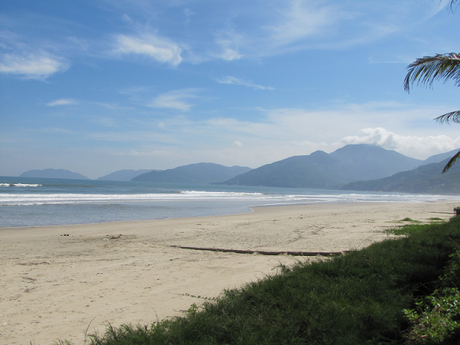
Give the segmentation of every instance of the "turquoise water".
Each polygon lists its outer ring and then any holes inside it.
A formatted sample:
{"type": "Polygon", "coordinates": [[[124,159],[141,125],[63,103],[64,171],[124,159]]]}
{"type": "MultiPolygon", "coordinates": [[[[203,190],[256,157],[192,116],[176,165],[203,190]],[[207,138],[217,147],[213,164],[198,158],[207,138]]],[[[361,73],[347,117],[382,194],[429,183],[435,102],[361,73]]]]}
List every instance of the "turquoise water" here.
{"type": "Polygon", "coordinates": [[[204,185],[190,184],[176,184],[137,182],[49,179],[10,177],[0,177],[0,227],[14,227],[95,223],[122,221],[220,215],[251,212],[251,207],[262,206],[323,203],[364,202],[427,202],[439,200],[457,200],[459,197],[413,194],[362,192],[292,188],[204,185]]]}

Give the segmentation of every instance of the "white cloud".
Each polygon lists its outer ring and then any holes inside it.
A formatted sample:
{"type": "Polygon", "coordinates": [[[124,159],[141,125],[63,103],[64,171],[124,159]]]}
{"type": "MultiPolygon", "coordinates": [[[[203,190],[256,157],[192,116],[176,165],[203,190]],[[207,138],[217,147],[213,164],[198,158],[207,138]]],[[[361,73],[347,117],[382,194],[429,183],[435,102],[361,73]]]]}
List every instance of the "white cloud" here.
{"type": "Polygon", "coordinates": [[[236,140],[233,144],[238,147],[243,147],[243,145],[240,141],[236,140]]]}
{"type": "Polygon", "coordinates": [[[7,54],[3,54],[0,58],[0,73],[20,75],[27,79],[44,79],[57,72],[66,70],[68,68],[68,64],[61,59],[52,56],[52,55],[43,52],[37,54],[27,53],[17,54],[19,53],[7,54]]]}
{"type": "Polygon", "coordinates": [[[395,150],[401,153],[406,154],[412,157],[417,157],[426,158],[431,155],[456,149],[460,147],[460,137],[454,139],[446,135],[428,136],[409,136],[401,135],[388,131],[383,128],[365,128],[360,131],[360,135],[356,136],[349,136],[345,137],[340,141],[344,144],[367,144],[376,145],[388,149],[395,150]]]}
{"type": "Polygon", "coordinates": [[[280,11],[280,22],[276,25],[271,26],[266,28],[271,32],[270,38],[277,45],[286,45],[303,38],[323,33],[325,29],[337,20],[337,9],[329,6],[323,6],[323,3],[316,7],[313,1],[293,0],[286,9],[280,11]]]}
{"type": "Polygon", "coordinates": [[[225,84],[229,84],[240,85],[255,89],[256,91],[257,89],[264,90],[274,90],[274,88],[272,87],[267,87],[251,83],[252,82],[247,81],[237,78],[230,76],[228,76],[217,80],[220,83],[225,84]]]}
{"type": "Polygon", "coordinates": [[[186,26],[189,25],[190,21],[192,16],[196,14],[191,10],[189,8],[185,8],[184,11],[184,13],[186,17],[186,22],[185,24],[186,26]]]}
{"type": "Polygon", "coordinates": [[[52,102],[46,103],[47,106],[51,106],[52,107],[56,106],[69,105],[75,105],[79,104],[76,100],[70,99],[59,99],[52,102]]]}
{"type": "Polygon", "coordinates": [[[200,89],[196,88],[191,88],[175,90],[159,94],[156,97],[152,98],[152,87],[148,86],[142,86],[140,87],[131,87],[120,90],[120,93],[129,97],[131,101],[146,107],[155,108],[167,108],[185,111],[189,111],[193,104],[186,101],[187,99],[196,98],[195,93],[200,89]]]}
{"type": "Polygon", "coordinates": [[[115,41],[116,46],[114,50],[115,53],[126,54],[133,54],[144,55],[154,59],[155,60],[164,63],[169,63],[175,66],[181,63],[182,59],[181,55],[182,49],[176,44],[164,38],[151,34],[145,34],[137,37],[133,36],[121,35],[116,36],[115,41]]]}
{"type": "Polygon", "coordinates": [[[122,19],[124,21],[130,23],[132,23],[132,21],[130,17],[126,14],[123,14],[122,19]]]}
{"type": "Polygon", "coordinates": [[[377,145],[397,151],[410,157],[425,159],[432,155],[452,150],[460,146],[460,139],[454,126],[439,126],[432,120],[433,114],[442,113],[442,109],[424,107],[420,108],[392,102],[375,102],[364,104],[341,104],[339,109],[317,110],[311,111],[303,109],[273,109],[269,110],[257,109],[260,113],[256,116],[245,116],[244,120],[229,118],[214,118],[206,121],[208,132],[221,133],[222,137],[226,136],[231,140],[237,135],[245,144],[245,150],[251,151],[256,147],[261,146],[274,157],[276,152],[279,159],[298,154],[307,154],[319,149],[330,152],[347,144],[362,143],[377,145]],[[347,136],[352,133],[361,133],[356,136],[347,136]],[[248,120],[252,118],[258,118],[257,122],[248,120]],[[364,128],[371,128],[366,130],[359,132],[364,128]],[[382,129],[389,128],[393,131],[382,129]],[[400,135],[395,133],[404,133],[400,135]]]}
{"type": "Polygon", "coordinates": [[[159,95],[151,102],[147,104],[148,107],[157,108],[168,108],[180,110],[185,111],[189,111],[193,104],[184,101],[185,99],[197,97],[193,93],[194,89],[184,89],[182,90],[177,90],[164,93],[159,95]]]}
{"type": "Polygon", "coordinates": [[[237,50],[236,50],[229,48],[224,48],[224,50],[221,55],[221,58],[228,61],[236,60],[241,58],[242,57],[237,50]]]}
{"type": "Polygon", "coordinates": [[[231,39],[219,39],[215,42],[220,46],[221,52],[216,57],[221,58],[227,61],[229,61],[241,59],[242,55],[239,52],[239,44],[237,43],[238,39],[236,35],[231,39]]]}

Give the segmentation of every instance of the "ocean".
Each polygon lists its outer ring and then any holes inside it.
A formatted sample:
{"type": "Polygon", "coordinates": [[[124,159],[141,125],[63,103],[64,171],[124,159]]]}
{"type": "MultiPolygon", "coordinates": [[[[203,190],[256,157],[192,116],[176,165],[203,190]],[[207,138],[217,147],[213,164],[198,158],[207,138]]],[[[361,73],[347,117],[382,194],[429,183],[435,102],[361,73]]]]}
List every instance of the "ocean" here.
{"type": "Polygon", "coordinates": [[[295,188],[286,188],[185,184],[87,180],[46,179],[40,178],[0,177],[0,227],[21,227],[96,223],[173,218],[222,215],[251,212],[252,207],[263,206],[327,203],[375,202],[430,202],[440,200],[459,200],[458,196],[365,192],[295,188]]]}

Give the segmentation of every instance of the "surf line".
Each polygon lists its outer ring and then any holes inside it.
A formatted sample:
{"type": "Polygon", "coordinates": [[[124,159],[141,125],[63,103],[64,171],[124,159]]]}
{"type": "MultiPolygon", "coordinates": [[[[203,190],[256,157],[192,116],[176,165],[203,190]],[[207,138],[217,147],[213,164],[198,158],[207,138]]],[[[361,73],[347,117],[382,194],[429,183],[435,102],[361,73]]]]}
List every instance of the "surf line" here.
{"type": "Polygon", "coordinates": [[[229,249],[217,248],[195,247],[182,246],[178,245],[172,245],[169,247],[191,250],[213,251],[218,252],[230,252],[242,254],[249,254],[272,255],[280,255],[303,256],[331,256],[342,255],[348,251],[338,252],[316,252],[294,251],[269,251],[247,250],[229,249]]]}

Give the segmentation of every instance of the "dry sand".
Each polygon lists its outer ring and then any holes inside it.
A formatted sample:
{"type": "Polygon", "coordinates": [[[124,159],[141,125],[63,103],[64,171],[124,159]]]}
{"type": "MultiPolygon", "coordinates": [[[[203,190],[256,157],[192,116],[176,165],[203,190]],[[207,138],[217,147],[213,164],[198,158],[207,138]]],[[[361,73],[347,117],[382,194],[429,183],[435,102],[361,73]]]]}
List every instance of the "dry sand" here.
{"type": "Polygon", "coordinates": [[[0,315],[0,344],[51,344],[57,339],[66,339],[76,344],[84,344],[85,330],[102,333],[108,322],[115,326],[126,323],[149,324],[163,318],[181,315],[194,303],[198,305],[208,298],[216,297],[225,289],[234,288],[276,272],[276,265],[316,259],[283,255],[273,256],[180,249],[173,245],[183,246],[266,251],[343,251],[362,248],[374,242],[388,238],[382,230],[403,224],[401,220],[408,217],[414,220],[427,221],[433,217],[447,219],[453,216],[454,201],[428,203],[393,203],[331,204],[258,208],[252,213],[236,215],[82,225],[0,229],[0,315]]]}

